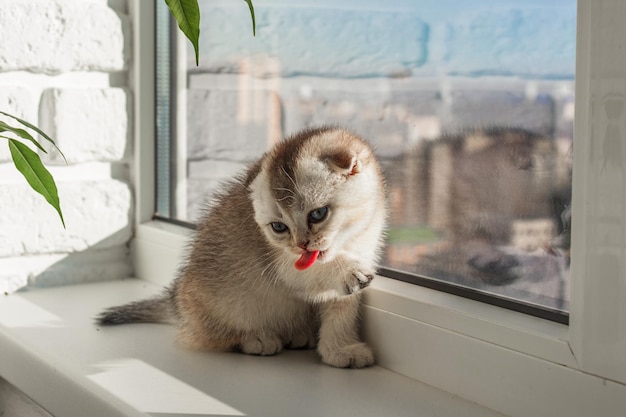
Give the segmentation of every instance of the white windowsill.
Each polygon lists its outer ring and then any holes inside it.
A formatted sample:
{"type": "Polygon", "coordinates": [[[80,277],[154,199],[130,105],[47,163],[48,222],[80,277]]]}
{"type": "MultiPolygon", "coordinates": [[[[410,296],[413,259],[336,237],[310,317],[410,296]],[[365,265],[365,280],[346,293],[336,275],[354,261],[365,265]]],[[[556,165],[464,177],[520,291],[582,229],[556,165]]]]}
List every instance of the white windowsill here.
{"type": "MultiPolygon", "coordinates": [[[[0,297],[0,359],[0,375],[56,416],[84,415],[85,408],[94,416],[172,415],[172,405],[166,402],[164,411],[146,406],[154,403],[149,394],[163,390],[193,397],[184,404],[218,408],[203,415],[225,415],[233,409],[248,415],[411,415],[415,416],[444,415],[505,415],[524,417],[551,415],[621,417],[626,406],[626,386],[585,372],[570,348],[568,327],[504,309],[378,276],[368,288],[364,313],[364,335],[376,351],[379,366],[364,370],[337,370],[321,364],[315,352],[288,351],[269,359],[236,354],[190,352],[174,345],[175,327],[164,325],[132,325],[99,329],[93,323],[93,316],[103,308],[154,295],[175,276],[191,231],[165,223],[151,222],[140,225],[132,247],[138,275],[152,280],[131,280],[36,290],[0,297]],[[111,394],[126,379],[146,377],[149,383],[139,381],[116,395],[111,394]],[[94,381],[109,381],[108,390],[94,381]],[[118,396],[131,393],[125,401],[118,396]]],[[[176,414],[192,414],[199,410],[182,408],[176,414]]]]}
{"type": "Polygon", "coordinates": [[[378,366],[362,370],[335,369],[322,364],[314,351],[286,351],[274,357],[257,357],[231,353],[209,353],[188,351],[174,344],[175,328],[168,325],[133,325],[105,328],[94,326],[92,318],[101,308],[156,294],[161,288],[145,281],[128,280],[122,281],[34,290],[0,297],[0,374],[55,416],[77,416],[214,415],[292,416],[320,415],[347,416],[433,416],[437,415],[494,417],[500,414],[378,366]]]}
{"type": "MultiPolygon", "coordinates": [[[[493,306],[480,302],[388,278],[378,276],[367,290],[365,301],[366,305],[407,319],[420,321],[477,339],[576,369],[580,367],[569,346],[568,326],[493,306]]],[[[185,251],[194,232],[184,227],[160,221],[150,221],[139,226],[133,246],[135,258],[135,267],[138,276],[160,286],[167,286],[176,275],[185,251]]],[[[403,369],[392,369],[396,372],[404,373],[403,369]]]]}
{"type": "Polygon", "coordinates": [[[505,348],[519,351],[531,356],[568,366],[575,369],[580,368],[569,346],[568,326],[458,296],[385,277],[377,277],[372,283],[366,298],[366,305],[385,311],[389,311],[408,319],[420,321],[505,348]]]}
{"type": "MultiPolygon", "coordinates": [[[[366,291],[364,315],[364,334],[376,351],[379,366],[414,380],[422,382],[507,415],[526,417],[549,415],[623,417],[622,410],[626,409],[626,386],[586,373],[571,349],[571,327],[471,300],[383,277],[377,277],[366,291]]],[[[156,221],[139,224],[133,246],[136,274],[160,287],[168,284],[176,274],[192,231],[182,227],[156,221]]]]}

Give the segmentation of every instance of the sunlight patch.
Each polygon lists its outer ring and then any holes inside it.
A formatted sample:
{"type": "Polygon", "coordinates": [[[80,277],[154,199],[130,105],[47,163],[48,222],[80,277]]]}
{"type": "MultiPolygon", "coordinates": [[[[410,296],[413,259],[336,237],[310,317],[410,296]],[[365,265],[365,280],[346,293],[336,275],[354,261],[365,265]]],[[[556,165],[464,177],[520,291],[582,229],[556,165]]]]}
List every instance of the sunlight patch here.
{"type": "Polygon", "coordinates": [[[170,414],[205,415],[232,415],[241,416],[245,414],[227,405],[168,374],[138,359],[121,359],[96,365],[94,366],[102,371],[86,376],[91,380],[139,411],[147,413],[170,414]]]}
{"type": "Polygon", "coordinates": [[[10,295],[3,297],[0,301],[0,324],[10,328],[33,327],[60,327],[64,324],[62,319],[37,305],[18,296],[10,295]]]}

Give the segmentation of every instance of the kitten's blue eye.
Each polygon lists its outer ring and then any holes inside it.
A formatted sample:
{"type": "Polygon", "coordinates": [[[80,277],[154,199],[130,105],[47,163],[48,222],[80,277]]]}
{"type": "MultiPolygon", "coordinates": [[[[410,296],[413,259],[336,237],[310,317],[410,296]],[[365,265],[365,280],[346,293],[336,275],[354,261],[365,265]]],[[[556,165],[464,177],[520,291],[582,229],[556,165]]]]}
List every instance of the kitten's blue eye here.
{"type": "Polygon", "coordinates": [[[325,206],[312,210],[309,214],[308,219],[310,223],[318,223],[324,220],[327,216],[329,211],[327,206],[325,206]]]}
{"type": "Polygon", "coordinates": [[[288,228],[284,223],[278,222],[272,222],[270,224],[274,232],[279,233],[283,233],[287,231],[289,229],[288,228]]]}

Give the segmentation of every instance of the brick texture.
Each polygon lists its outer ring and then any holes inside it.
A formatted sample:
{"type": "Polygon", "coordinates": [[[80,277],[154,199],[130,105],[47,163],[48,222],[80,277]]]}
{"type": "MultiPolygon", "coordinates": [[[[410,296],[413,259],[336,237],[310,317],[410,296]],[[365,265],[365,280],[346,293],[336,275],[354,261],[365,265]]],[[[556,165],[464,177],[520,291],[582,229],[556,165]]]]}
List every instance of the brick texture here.
{"type": "Polygon", "coordinates": [[[124,85],[131,58],[131,24],[126,0],[1,0],[0,8],[0,110],[21,117],[38,126],[55,139],[67,158],[67,165],[54,150],[40,156],[55,176],[66,226],[64,230],[55,210],[38,194],[33,191],[14,168],[4,139],[0,139],[0,275],[0,292],[12,292],[26,285],[49,286],[109,279],[120,279],[132,275],[128,244],[132,234],[133,201],[129,176],[131,149],[132,92],[124,85]]]}
{"type": "MultiPolygon", "coordinates": [[[[8,87],[0,86],[0,110],[28,121],[33,121],[37,119],[37,112],[35,99],[32,94],[28,89],[20,87],[8,87]]],[[[4,139],[0,139],[0,163],[8,161],[11,159],[10,153],[4,139]]],[[[0,119],[12,126],[18,126],[18,124],[12,119],[0,114],[0,119]]]]}
{"type": "Polygon", "coordinates": [[[0,71],[8,71],[23,70],[40,73],[54,74],[71,71],[121,71],[126,69],[129,56],[129,36],[130,22],[126,16],[116,13],[103,2],[76,0],[3,0],[0,9],[0,71]]]}
{"type": "MultiPolygon", "coordinates": [[[[129,136],[129,123],[132,117],[129,94],[125,89],[116,88],[106,89],[49,89],[43,92],[41,103],[41,128],[52,136],[70,164],[91,161],[118,161],[124,158],[129,136]]],[[[47,162],[58,163],[62,161],[58,153],[51,151],[45,158],[47,162]]]]}
{"type": "Polygon", "coordinates": [[[0,184],[0,193],[3,197],[0,201],[0,227],[3,243],[0,247],[0,257],[17,256],[23,254],[73,253],[92,248],[108,248],[126,243],[131,235],[130,217],[132,206],[132,200],[129,185],[116,180],[111,179],[102,181],[84,181],[61,182],[57,184],[66,226],[64,230],[56,213],[39,194],[33,192],[24,184],[0,184]]]}

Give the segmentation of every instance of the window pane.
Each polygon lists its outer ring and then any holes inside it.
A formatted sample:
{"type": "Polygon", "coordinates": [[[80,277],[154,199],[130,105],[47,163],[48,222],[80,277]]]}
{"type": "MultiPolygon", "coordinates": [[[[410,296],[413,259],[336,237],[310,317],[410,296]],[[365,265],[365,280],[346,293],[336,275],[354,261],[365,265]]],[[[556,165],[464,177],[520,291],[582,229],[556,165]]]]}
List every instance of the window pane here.
{"type": "Polygon", "coordinates": [[[171,160],[171,153],[173,132],[172,125],[173,120],[171,116],[173,110],[171,76],[172,70],[169,65],[172,60],[173,53],[170,40],[171,28],[170,13],[166,6],[162,4],[156,8],[156,25],[158,29],[156,33],[156,78],[156,120],[157,124],[156,131],[156,152],[157,156],[156,163],[156,182],[157,186],[156,195],[156,208],[158,215],[168,218],[174,216],[170,209],[172,204],[171,191],[172,184],[175,180],[170,174],[171,160]]]}
{"type": "Polygon", "coordinates": [[[220,182],[236,174],[282,138],[306,126],[334,124],[350,128],[374,144],[388,180],[391,218],[384,264],[390,274],[411,281],[418,276],[499,297],[558,311],[567,311],[569,295],[569,236],[576,16],[576,0],[494,0],[474,1],[350,0],[345,2],[310,0],[256,1],[257,37],[252,37],[249,11],[244,2],[201,0],[200,66],[196,66],[192,47],[185,42],[186,61],[176,67],[185,73],[184,84],[175,87],[187,97],[178,107],[176,148],[186,163],[186,176],[178,169],[170,191],[178,200],[170,204],[170,218],[194,223],[220,182]]]}

